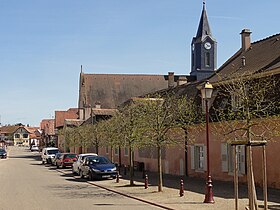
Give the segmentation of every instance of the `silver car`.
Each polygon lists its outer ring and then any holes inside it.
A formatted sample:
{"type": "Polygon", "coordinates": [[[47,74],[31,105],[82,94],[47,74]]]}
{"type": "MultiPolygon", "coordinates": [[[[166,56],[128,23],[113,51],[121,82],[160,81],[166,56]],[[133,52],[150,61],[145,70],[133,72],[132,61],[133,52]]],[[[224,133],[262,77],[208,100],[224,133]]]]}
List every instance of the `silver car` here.
{"type": "Polygon", "coordinates": [[[76,174],[80,175],[80,167],[82,163],[83,165],[83,162],[85,158],[85,157],[90,156],[99,156],[95,153],[85,153],[83,154],[79,154],[76,162],[73,163],[72,168],[72,173],[76,175],[78,175],[76,174]]]}

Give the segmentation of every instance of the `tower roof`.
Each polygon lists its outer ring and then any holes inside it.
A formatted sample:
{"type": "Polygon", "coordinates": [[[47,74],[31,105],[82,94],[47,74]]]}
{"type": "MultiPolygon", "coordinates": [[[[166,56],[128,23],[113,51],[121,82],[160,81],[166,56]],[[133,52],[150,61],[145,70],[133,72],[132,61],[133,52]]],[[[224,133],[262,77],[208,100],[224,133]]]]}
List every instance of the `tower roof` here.
{"type": "Polygon", "coordinates": [[[199,24],[198,30],[196,36],[196,38],[202,38],[202,39],[206,36],[212,36],[209,23],[208,20],[208,19],[205,7],[205,2],[203,2],[203,8],[199,24]]]}

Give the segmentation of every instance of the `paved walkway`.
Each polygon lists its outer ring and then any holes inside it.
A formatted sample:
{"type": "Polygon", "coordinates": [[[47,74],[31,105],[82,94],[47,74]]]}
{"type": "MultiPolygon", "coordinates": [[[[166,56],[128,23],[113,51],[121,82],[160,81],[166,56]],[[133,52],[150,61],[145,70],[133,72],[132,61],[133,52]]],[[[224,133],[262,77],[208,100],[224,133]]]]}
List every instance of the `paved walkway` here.
{"type": "MultiPolygon", "coordinates": [[[[207,204],[203,203],[204,197],[205,181],[197,178],[184,178],[184,185],[185,189],[183,198],[179,196],[180,180],[181,178],[178,176],[164,175],[164,185],[163,192],[157,192],[157,173],[148,173],[149,181],[149,185],[148,189],[144,189],[144,181],[142,173],[136,172],[135,175],[135,186],[129,186],[129,180],[127,175],[122,177],[117,184],[116,180],[96,181],[90,182],[96,185],[133,197],[137,199],[146,201],[165,208],[165,209],[188,210],[215,210],[231,210],[235,209],[234,202],[233,183],[227,182],[213,181],[214,188],[213,188],[215,204],[207,204]]],[[[276,209],[280,210],[280,190],[268,189],[269,209],[276,209]]],[[[248,204],[247,193],[247,188],[244,184],[239,187],[239,209],[244,210],[248,204]]],[[[257,191],[259,202],[258,202],[260,209],[263,209],[262,192],[258,187],[257,191]]]]}

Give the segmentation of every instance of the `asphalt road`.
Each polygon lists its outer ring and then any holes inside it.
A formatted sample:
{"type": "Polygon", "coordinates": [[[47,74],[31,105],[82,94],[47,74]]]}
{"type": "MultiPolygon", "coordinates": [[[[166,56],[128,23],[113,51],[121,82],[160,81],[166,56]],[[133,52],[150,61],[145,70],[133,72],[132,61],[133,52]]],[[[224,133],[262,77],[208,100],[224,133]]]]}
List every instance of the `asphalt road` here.
{"type": "Polygon", "coordinates": [[[116,210],[131,209],[135,210],[160,209],[160,208],[129,198],[105,190],[92,185],[84,180],[78,179],[72,176],[70,169],[57,170],[55,167],[47,165],[42,165],[38,152],[31,152],[26,148],[10,147],[8,150],[8,159],[0,159],[0,210],[84,210],[92,209],[96,210],[100,209],[105,210],[116,210]]]}

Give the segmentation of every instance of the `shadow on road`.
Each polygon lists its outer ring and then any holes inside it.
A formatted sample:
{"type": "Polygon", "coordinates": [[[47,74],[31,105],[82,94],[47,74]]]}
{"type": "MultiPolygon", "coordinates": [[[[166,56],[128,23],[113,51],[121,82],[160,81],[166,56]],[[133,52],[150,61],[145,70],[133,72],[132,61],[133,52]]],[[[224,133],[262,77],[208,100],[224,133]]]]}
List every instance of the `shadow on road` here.
{"type": "MultiPolygon", "coordinates": [[[[184,189],[201,194],[205,194],[205,180],[200,178],[192,177],[180,176],[165,174],[163,176],[163,183],[164,187],[176,189],[180,190],[180,180],[183,179],[184,183],[184,189]]],[[[214,196],[225,198],[234,198],[234,190],[232,182],[228,182],[213,180],[213,190],[214,196]]],[[[280,190],[276,189],[268,188],[268,201],[280,203],[280,190]]],[[[158,185],[157,173],[153,172],[147,172],[148,177],[149,185],[156,186],[158,185]]],[[[243,184],[239,184],[239,198],[247,198],[247,186],[243,184]]],[[[135,181],[143,182],[143,187],[144,183],[143,172],[135,171],[134,176],[135,181]]],[[[256,187],[258,199],[263,200],[262,188],[256,187]]],[[[123,179],[129,180],[128,174],[121,173],[123,179]]],[[[279,206],[272,206],[271,209],[279,209],[279,206]]]]}

